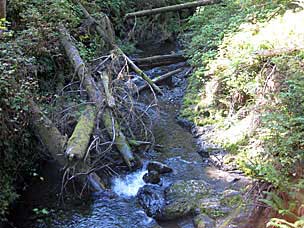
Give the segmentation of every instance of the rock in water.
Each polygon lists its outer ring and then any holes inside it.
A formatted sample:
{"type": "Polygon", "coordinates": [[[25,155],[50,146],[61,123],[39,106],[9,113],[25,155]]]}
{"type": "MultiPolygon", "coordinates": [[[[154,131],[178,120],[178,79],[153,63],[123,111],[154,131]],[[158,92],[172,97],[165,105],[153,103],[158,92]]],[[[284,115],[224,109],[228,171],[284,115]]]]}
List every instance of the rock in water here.
{"type": "Polygon", "coordinates": [[[147,167],[147,168],[149,172],[151,171],[155,171],[159,173],[159,174],[163,174],[172,172],[174,170],[168,166],[162,163],[156,161],[152,161],[151,163],[150,161],[147,167]]]}
{"type": "Polygon", "coordinates": [[[160,181],[160,174],[156,171],[152,171],[154,170],[150,171],[143,176],[143,181],[144,179],[145,183],[158,184],[160,181]]]}
{"type": "Polygon", "coordinates": [[[139,193],[138,191],[137,198],[139,203],[143,208],[147,214],[149,216],[155,218],[160,216],[162,208],[163,208],[165,203],[164,196],[164,192],[161,188],[160,186],[146,185],[144,187],[140,188],[139,193]]]}
{"type": "Polygon", "coordinates": [[[215,221],[207,216],[208,215],[201,214],[197,216],[194,219],[195,227],[198,228],[214,228],[215,226],[215,221]]]}
{"type": "Polygon", "coordinates": [[[209,193],[209,189],[207,183],[202,180],[188,180],[186,181],[182,180],[174,183],[165,191],[166,206],[162,209],[161,217],[158,219],[165,220],[169,220],[188,215],[193,214],[198,205],[199,200],[206,197],[209,193]]]}

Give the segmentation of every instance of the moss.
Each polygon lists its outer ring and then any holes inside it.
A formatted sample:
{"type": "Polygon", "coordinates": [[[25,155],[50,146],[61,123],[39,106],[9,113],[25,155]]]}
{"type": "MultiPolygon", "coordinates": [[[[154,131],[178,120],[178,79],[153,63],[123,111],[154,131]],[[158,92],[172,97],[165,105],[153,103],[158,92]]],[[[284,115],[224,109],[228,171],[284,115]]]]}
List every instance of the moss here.
{"type": "Polygon", "coordinates": [[[83,113],[80,118],[76,126],[72,135],[69,139],[67,146],[67,154],[70,156],[76,157],[78,160],[82,160],[86,154],[88,145],[90,141],[90,137],[93,131],[95,126],[96,112],[95,108],[91,106],[88,106],[83,113]]]}

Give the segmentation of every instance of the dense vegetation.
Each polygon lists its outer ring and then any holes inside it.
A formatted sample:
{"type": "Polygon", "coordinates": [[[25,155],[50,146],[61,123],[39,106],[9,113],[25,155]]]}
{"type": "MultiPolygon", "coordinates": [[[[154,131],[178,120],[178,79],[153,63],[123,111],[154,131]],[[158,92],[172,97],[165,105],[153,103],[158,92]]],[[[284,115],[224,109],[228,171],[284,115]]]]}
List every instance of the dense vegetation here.
{"type": "Polygon", "coordinates": [[[236,1],[232,0],[213,7],[206,7],[198,11],[189,21],[192,36],[188,52],[196,69],[190,80],[188,92],[184,100],[183,116],[188,118],[198,125],[214,125],[216,130],[209,134],[210,140],[221,145],[231,152],[226,158],[227,163],[234,163],[246,173],[262,181],[270,183],[278,195],[272,194],[264,202],[272,207],[282,216],[288,216],[290,224],[283,220],[275,219],[268,223],[280,227],[303,227],[302,209],[303,171],[304,146],[303,148],[303,93],[304,61],[303,42],[304,32],[302,24],[303,20],[303,1],[236,1]]]}
{"type": "MultiPolygon", "coordinates": [[[[120,1],[116,0],[108,1],[97,0],[92,3],[88,1],[81,1],[97,19],[100,11],[106,13],[114,23],[117,41],[125,52],[133,52],[137,43],[154,40],[163,41],[179,33],[195,71],[189,80],[188,90],[184,100],[182,115],[198,125],[214,125],[216,130],[209,134],[210,140],[221,145],[231,152],[227,157],[227,162],[233,162],[247,174],[264,182],[270,183],[275,191],[263,202],[273,207],[280,216],[287,216],[288,220],[274,219],[269,223],[280,228],[279,223],[289,225],[286,227],[301,227],[303,211],[303,175],[302,171],[304,151],[303,133],[304,87],[304,26],[303,1],[275,0],[252,0],[248,1],[228,0],[221,4],[199,8],[186,24],[180,22],[187,12],[153,16],[152,19],[143,18],[136,25],[125,23],[122,18],[126,13],[141,9],[164,6],[188,1],[174,0],[143,1],[135,0],[120,1]]],[[[100,37],[82,29],[83,17],[82,12],[72,0],[19,0],[8,2],[8,18],[0,21],[0,152],[0,220],[4,218],[10,204],[18,197],[16,187],[24,188],[23,181],[35,173],[38,160],[46,156],[38,140],[34,138],[29,126],[28,100],[32,99],[44,106],[45,113],[52,114],[57,107],[53,105],[58,99],[57,94],[69,80],[71,74],[59,44],[57,29],[59,24],[63,24],[74,31],[76,42],[83,58],[88,61],[103,53],[105,45],[101,45],[100,37]]],[[[80,97],[70,96],[67,106],[81,102],[80,97]]]]}

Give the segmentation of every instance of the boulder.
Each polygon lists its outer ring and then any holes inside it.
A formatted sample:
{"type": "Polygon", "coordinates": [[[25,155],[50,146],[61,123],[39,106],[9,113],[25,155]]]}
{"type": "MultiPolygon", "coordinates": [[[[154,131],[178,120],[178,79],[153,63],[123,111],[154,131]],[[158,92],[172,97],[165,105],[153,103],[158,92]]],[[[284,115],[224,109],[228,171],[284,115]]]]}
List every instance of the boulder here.
{"type": "Polygon", "coordinates": [[[166,189],[165,194],[166,204],[162,210],[161,217],[158,218],[161,220],[170,220],[192,214],[194,214],[195,210],[198,206],[199,200],[206,197],[209,193],[209,189],[208,185],[205,181],[201,180],[181,180],[174,183],[166,189]]]}
{"type": "Polygon", "coordinates": [[[215,228],[215,221],[206,215],[205,214],[201,214],[199,215],[194,218],[194,223],[196,228],[215,228]]]}
{"type": "Polygon", "coordinates": [[[154,171],[158,172],[159,174],[163,174],[172,172],[174,170],[168,166],[162,163],[156,161],[152,161],[151,163],[150,161],[147,167],[147,168],[149,172],[154,171]]]}
{"type": "Polygon", "coordinates": [[[143,181],[144,179],[145,183],[158,184],[160,181],[160,174],[156,171],[152,171],[154,170],[150,171],[143,176],[143,181]]]}
{"type": "Polygon", "coordinates": [[[139,203],[143,208],[148,216],[155,218],[158,217],[161,213],[161,211],[165,204],[164,196],[164,192],[161,188],[160,186],[152,185],[145,185],[144,187],[140,188],[140,189],[137,194],[137,199],[139,203]]]}

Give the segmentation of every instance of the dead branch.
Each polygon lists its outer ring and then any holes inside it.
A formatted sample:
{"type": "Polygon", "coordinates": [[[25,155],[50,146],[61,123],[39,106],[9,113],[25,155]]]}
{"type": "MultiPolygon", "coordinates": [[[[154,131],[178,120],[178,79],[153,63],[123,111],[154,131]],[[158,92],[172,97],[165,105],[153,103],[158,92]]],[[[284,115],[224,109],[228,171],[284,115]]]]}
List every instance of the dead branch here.
{"type": "MultiPolygon", "coordinates": [[[[167,73],[161,76],[157,77],[152,80],[155,84],[157,84],[171,77],[176,74],[180,73],[183,69],[181,68],[179,68],[175,70],[167,73]]],[[[148,84],[146,84],[138,88],[136,92],[134,92],[134,94],[138,93],[148,88],[148,84]]]]}

